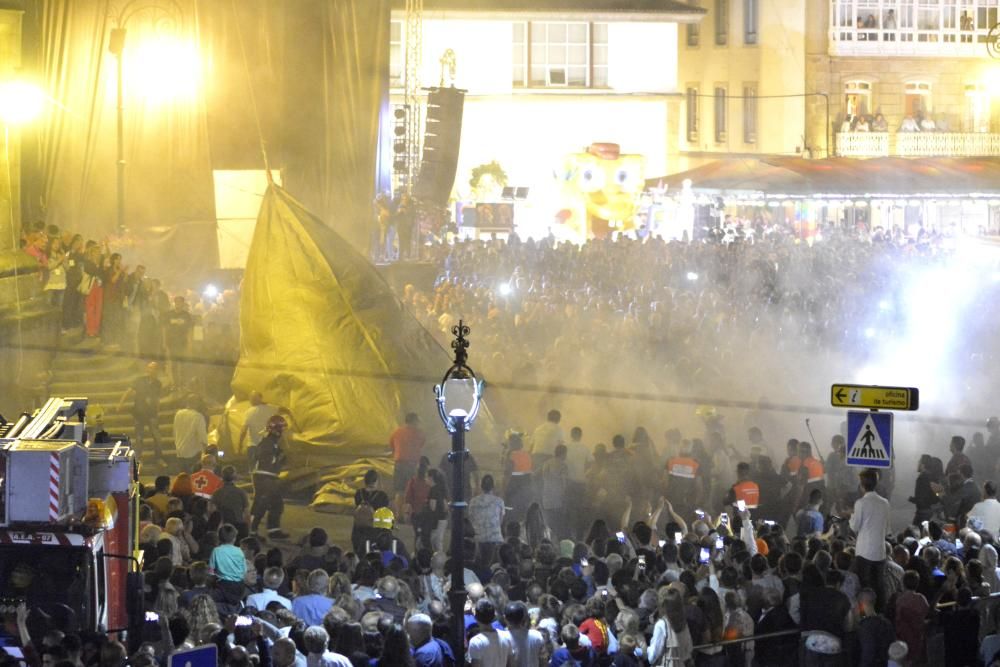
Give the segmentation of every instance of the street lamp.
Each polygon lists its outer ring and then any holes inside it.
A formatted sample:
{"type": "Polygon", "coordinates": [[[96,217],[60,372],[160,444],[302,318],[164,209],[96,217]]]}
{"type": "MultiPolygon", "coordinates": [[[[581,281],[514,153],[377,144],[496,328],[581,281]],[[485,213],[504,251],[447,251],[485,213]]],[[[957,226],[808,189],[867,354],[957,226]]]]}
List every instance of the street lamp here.
{"type": "MultiPolygon", "coordinates": [[[[117,197],[117,225],[119,233],[123,233],[126,227],[125,220],[125,173],[126,167],[124,151],[124,57],[128,23],[137,14],[148,11],[160,14],[160,19],[172,21],[183,17],[183,10],[176,0],[130,0],[119,7],[111,4],[108,15],[115,21],[109,35],[108,50],[116,59],[117,165],[116,191],[117,197]]],[[[154,85],[164,83],[161,77],[153,77],[155,81],[154,85]]]]}
{"type": "Polygon", "coordinates": [[[441,383],[434,388],[440,418],[452,438],[449,459],[453,467],[451,514],[451,586],[449,594],[452,622],[450,642],[457,661],[464,655],[464,608],[466,597],[464,582],[464,520],[467,503],[464,497],[465,477],[465,432],[471,428],[479,411],[484,384],[466,364],[469,343],[466,338],[471,329],[461,321],[451,329],[455,339],[451,345],[455,355],[454,363],[447,371],[441,383]]]}

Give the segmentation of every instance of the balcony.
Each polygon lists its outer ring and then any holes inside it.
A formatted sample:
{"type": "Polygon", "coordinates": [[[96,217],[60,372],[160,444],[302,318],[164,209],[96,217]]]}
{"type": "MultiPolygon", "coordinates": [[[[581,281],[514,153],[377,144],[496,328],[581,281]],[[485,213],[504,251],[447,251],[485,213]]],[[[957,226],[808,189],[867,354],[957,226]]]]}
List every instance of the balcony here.
{"type": "Polygon", "coordinates": [[[843,132],[836,134],[836,154],[841,157],[865,158],[890,156],[903,157],[995,157],[1000,156],[1000,134],[984,133],[922,132],[877,133],[871,132],[843,132]]]}
{"type": "Polygon", "coordinates": [[[983,58],[987,56],[988,34],[998,18],[996,0],[964,0],[957,4],[955,0],[919,0],[918,4],[910,0],[830,0],[829,56],[895,56],[983,58]]]}

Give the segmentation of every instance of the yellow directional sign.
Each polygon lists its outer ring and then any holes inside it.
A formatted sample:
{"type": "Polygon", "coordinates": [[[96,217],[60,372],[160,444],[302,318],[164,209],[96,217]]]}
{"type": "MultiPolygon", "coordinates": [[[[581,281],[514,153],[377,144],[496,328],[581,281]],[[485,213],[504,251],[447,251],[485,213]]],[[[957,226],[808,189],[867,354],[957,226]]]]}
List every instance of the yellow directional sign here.
{"type": "Polygon", "coordinates": [[[917,388],[838,384],[833,384],[831,390],[831,404],[835,407],[916,411],[919,407],[919,392],[917,388]]]}

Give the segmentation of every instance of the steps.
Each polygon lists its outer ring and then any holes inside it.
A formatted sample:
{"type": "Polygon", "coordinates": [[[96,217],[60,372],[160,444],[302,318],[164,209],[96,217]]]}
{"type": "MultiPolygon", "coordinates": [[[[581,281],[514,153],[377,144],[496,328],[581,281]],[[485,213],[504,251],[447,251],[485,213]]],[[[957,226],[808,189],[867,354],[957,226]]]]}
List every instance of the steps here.
{"type": "MultiPolygon", "coordinates": [[[[133,418],[130,413],[131,401],[127,401],[119,412],[117,406],[121,398],[134,381],[144,373],[145,361],[126,350],[114,351],[103,350],[94,339],[78,342],[78,336],[63,336],[60,350],[54,358],[51,369],[51,378],[48,384],[50,396],[76,396],[89,398],[91,407],[100,406],[104,412],[103,426],[111,435],[122,435],[132,438],[135,433],[133,418]]],[[[173,417],[179,407],[180,397],[163,395],[161,399],[158,417],[159,431],[164,458],[168,464],[175,459],[173,437],[173,417]]],[[[165,371],[161,371],[160,380],[164,385],[170,384],[165,371]]],[[[146,437],[145,450],[150,453],[153,447],[146,437]]]]}

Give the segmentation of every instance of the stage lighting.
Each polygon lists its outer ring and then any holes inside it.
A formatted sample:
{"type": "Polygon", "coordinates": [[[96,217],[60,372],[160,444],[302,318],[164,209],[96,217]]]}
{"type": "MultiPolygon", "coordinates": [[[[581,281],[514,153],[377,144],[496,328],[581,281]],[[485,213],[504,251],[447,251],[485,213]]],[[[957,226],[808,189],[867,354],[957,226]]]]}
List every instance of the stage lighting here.
{"type": "Polygon", "coordinates": [[[213,300],[219,296],[220,292],[217,286],[212,284],[208,284],[203,291],[203,295],[206,299],[213,300]]]}
{"type": "Polygon", "coordinates": [[[508,296],[512,294],[513,290],[512,286],[508,283],[501,283],[499,287],[499,293],[503,296],[508,296]]]}
{"type": "Polygon", "coordinates": [[[876,333],[875,329],[871,327],[869,327],[864,330],[864,334],[865,338],[870,339],[874,338],[876,333]]]}
{"type": "Polygon", "coordinates": [[[23,81],[8,81],[0,85],[0,119],[7,125],[20,125],[31,121],[41,114],[44,108],[46,98],[44,93],[39,87],[23,81]]]}

